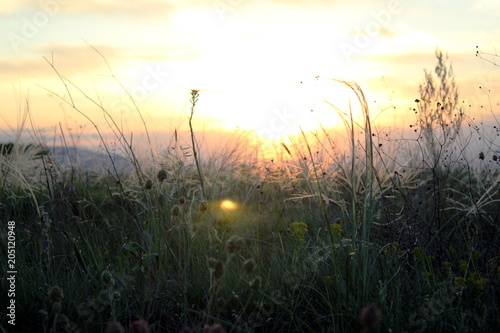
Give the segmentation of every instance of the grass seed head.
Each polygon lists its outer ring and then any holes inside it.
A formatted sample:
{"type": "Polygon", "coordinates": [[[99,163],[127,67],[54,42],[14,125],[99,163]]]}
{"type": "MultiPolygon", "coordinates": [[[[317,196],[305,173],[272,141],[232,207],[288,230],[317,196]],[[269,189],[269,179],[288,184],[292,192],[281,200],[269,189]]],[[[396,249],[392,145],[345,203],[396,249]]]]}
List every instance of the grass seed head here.
{"type": "Polygon", "coordinates": [[[147,324],[144,320],[140,319],[133,321],[130,326],[130,333],[149,333],[149,328],[147,324]]]}
{"type": "Polygon", "coordinates": [[[252,290],[256,291],[260,289],[262,282],[262,280],[260,276],[256,276],[250,283],[249,285],[252,290]]]}
{"type": "Polygon", "coordinates": [[[49,316],[47,311],[43,309],[41,310],[39,310],[37,314],[39,315],[42,320],[43,321],[44,321],[48,320],[49,316]]]}
{"type": "Polygon", "coordinates": [[[221,325],[220,324],[216,324],[212,326],[206,325],[205,326],[202,330],[203,333],[226,333],[226,332],[225,328],[221,325]]]}
{"type": "Polygon", "coordinates": [[[367,304],[361,311],[359,317],[361,323],[364,329],[370,330],[377,326],[381,319],[382,314],[380,310],[376,305],[372,304],[367,304]]]}
{"type": "Polygon", "coordinates": [[[171,209],[171,215],[174,216],[179,216],[181,212],[180,206],[176,205],[171,209]]]}
{"type": "Polygon", "coordinates": [[[115,285],[115,281],[111,273],[107,270],[106,270],[102,272],[101,276],[101,280],[103,284],[107,287],[114,287],[115,285]]]}
{"type": "Polygon", "coordinates": [[[217,259],[212,258],[208,258],[207,262],[208,264],[208,266],[212,273],[215,279],[219,279],[222,277],[223,273],[224,270],[222,261],[217,259]]]}
{"type": "Polygon", "coordinates": [[[51,287],[49,291],[48,292],[48,296],[49,300],[51,303],[60,302],[63,300],[64,296],[63,289],[58,286],[57,285],[52,287],[51,287]]]}
{"type": "Polygon", "coordinates": [[[229,254],[235,254],[241,251],[244,247],[245,243],[244,239],[239,236],[235,235],[233,235],[227,240],[226,245],[226,249],[229,254]]]}
{"type": "Polygon", "coordinates": [[[118,322],[112,322],[108,324],[106,328],[105,333],[124,333],[125,331],[125,330],[122,325],[118,322]]]}
{"type": "Polygon", "coordinates": [[[167,177],[167,172],[163,169],[162,169],[158,171],[157,175],[157,179],[161,182],[163,182],[167,177]]]}
{"type": "Polygon", "coordinates": [[[252,258],[251,258],[244,261],[242,266],[243,272],[247,274],[251,274],[254,270],[255,266],[255,260],[252,258]]]}

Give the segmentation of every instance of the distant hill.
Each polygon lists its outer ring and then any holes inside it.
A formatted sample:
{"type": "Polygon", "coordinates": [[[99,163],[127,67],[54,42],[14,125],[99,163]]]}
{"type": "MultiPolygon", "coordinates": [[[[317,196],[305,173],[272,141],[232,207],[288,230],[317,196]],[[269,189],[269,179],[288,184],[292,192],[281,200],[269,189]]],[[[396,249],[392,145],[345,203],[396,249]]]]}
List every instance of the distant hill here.
{"type": "Polygon", "coordinates": [[[77,147],[63,147],[59,146],[51,147],[44,147],[39,145],[29,144],[17,147],[12,143],[0,143],[0,154],[6,156],[11,155],[17,148],[20,153],[31,153],[36,159],[43,155],[49,155],[62,169],[73,167],[82,171],[100,173],[112,170],[112,160],[118,172],[122,174],[129,174],[132,170],[132,166],[129,160],[118,154],[112,154],[111,158],[105,153],[85,148],[77,147]]]}
{"type": "Polygon", "coordinates": [[[129,160],[117,154],[112,154],[110,158],[107,154],[100,152],[78,147],[53,147],[46,150],[62,168],[67,168],[72,166],[84,171],[94,172],[98,173],[112,170],[112,160],[114,163],[116,168],[119,173],[128,174],[132,171],[132,166],[129,160]]]}

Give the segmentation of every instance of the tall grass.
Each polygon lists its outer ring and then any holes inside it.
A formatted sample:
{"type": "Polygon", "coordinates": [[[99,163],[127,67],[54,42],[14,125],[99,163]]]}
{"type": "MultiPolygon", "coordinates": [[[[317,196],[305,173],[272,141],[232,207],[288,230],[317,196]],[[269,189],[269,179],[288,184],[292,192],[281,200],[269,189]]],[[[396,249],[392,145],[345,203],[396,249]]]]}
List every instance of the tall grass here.
{"type": "MultiPolygon", "coordinates": [[[[57,72],[68,98],[57,96],[92,123],[111,162],[111,171],[96,174],[60,166],[42,142],[24,149],[23,142],[15,142],[11,151],[4,150],[0,158],[1,181],[0,210],[3,219],[17,221],[17,324],[23,330],[46,332],[105,332],[108,325],[130,327],[131,332],[146,324],[152,332],[215,331],[218,324],[233,332],[320,332],[373,331],[411,332],[458,331],[496,331],[500,326],[498,322],[500,185],[497,139],[475,125],[462,109],[463,119],[473,125],[455,133],[453,142],[441,141],[436,154],[425,153],[437,147],[423,137],[435,138],[425,123],[417,121],[412,124],[416,137],[398,140],[374,126],[362,88],[353,82],[337,81],[354,97],[349,111],[331,107],[344,121],[348,150],[340,149],[329,128],[313,133],[303,131],[287,145],[281,145],[274,159],[244,158],[252,148],[240,140],[215,153],[196,142],[196,134],[190,125],[190,147],[181,142],[176,128],[167,149],[155,152],[148,140],[152,157],[141,161],[131,142],[99,101],[94,101],[104,113],[134,172],[120,174],[101,129],[73,101],[69,85],[88,99],[88,95],[57,72]],[[483,145],[472,145],[473,138],[481,137],[483,145]]],[[[199,91],[191,91],[191,126],[199,91]]],[[[6,271],[6,256],[2,249],[1,267],[6,271]]],[[[62,142],[66,142],[64,128],[60,127],[62,142]]],[[[4,314],[0,322],[7,327],[4,314]]]]}

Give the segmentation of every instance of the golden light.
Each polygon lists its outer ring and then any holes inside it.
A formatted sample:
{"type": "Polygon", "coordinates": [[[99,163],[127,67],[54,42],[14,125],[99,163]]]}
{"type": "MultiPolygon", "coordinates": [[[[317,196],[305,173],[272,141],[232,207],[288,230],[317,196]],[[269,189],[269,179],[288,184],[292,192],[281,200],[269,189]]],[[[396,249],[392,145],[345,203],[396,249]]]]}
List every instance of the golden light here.
{"type": "Polygon", "coordinates": [[[220,201],[219,207],[225,211],[233,211],[237,209],[238,209],[239,205],[233,201],[227,199],[220,201]]]}

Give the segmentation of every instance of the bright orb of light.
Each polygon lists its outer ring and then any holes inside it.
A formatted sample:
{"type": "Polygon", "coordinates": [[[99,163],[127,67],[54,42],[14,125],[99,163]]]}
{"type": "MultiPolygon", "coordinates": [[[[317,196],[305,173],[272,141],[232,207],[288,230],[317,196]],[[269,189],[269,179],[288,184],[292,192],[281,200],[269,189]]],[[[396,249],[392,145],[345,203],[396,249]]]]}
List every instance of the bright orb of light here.
{"type": "Polygon", "coordinates": [[[233,211],[237,209],[238,208],[238,204],[233,201],[229,200],[225,199],[227,200],[222,200],[219,205],[220,207],[221,208],[226,211],[233,211]]]}

